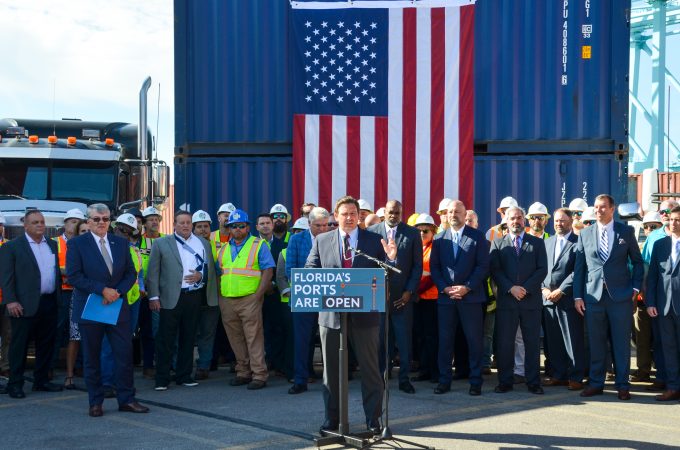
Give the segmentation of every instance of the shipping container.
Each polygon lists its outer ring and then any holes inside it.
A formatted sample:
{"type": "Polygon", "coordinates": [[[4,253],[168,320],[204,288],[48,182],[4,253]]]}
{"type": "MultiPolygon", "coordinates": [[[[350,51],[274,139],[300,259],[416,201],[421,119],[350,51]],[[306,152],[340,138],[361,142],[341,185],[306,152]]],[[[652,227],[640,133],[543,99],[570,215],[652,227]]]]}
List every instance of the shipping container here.
{"type": "MultiPolygon", "coordinates": [[[[525,210],[536,201],[543,203],[551,211],[568,204],[574,198],[583,198],[591,206],[596,196],[603,193],[612,194],[618,202],[626,201],[627,179],[627,160],[620,160],[620,154],[609,154],[566,154],[544,155],[533,154],[519,155],[476,155],[474,167],[475,173],[475,196],[474,209],[479,214],[480,228],[488,229],[491,225],[497,224],[500,218],[496,210],[502,198],[512,195],[525,210]]],[[[552,223],[546,230],[552,234],[552,223]]]]}
{"type": "Polygon", "coordinates": [[[268,212],[273,204],[280,203],[286,206],[294,217],[298,217],[297,211],[292,210],[292,157],[216,157],[214,158],[175,158],[175,208],[193,211],[203,209],[211,215],[214,226],[216,222],[216,212],[221,204],[231,202],[238,208],[242,209],[248,213],[252,223],[258,214],[268,212]]]}
{"type": "MultiPolygon", "coordinates": [[[[680,194],[680,172],[658,172],[658,193],[680,194]]],[[[643,198],[643,193],[642,174],[630,174],[629,176],[632,186],[630,190],[631,194],[635,196],[633,200],[642,205],[646,203],[643,198]]],[[[680,195],[673,196],[658,198],[654,199],[664,201],[668,198],[680,199],[680,195]]]]}

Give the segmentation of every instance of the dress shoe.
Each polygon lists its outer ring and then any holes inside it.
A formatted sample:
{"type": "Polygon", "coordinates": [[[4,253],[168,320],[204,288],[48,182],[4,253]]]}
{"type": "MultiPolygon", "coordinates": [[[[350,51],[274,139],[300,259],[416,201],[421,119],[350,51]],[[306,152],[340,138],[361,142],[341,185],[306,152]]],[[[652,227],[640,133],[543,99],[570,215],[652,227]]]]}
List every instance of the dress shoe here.
{"type": "Polygon", "coordinates": [[[602,395],[603,393],[603,388],[599,388],[589,387],[585,389],[580,393],[581,398],[582,397],[592,397],[598,395],[602,395]]]}
{"type": "Polygon", "coordinates": [[[477,385],[471,385],[469,389],[469,395],[474,396],[480,396],[481,394],[481,386],[477,385]]]}
{"type": "Polygon", "coordinates": [[[7,392],[10,397],[13,398],[17,399],[21,399],[25,398],[25,394],[22,388],[20,387],[11,387],[11,386],[7,388],[7,392]]]}
{"type": "Polygon", "coordinates": [[[584,384],[580,382],[576,381],[569,381],[568,384],[568,390],[573,391],[582,390],[584,386],[584,384]]]}
{"type": "Polygon", "coordinates": [[[146,379],[155,379],[155,369],[153,368],[144,368],[143,371],[143,377],[146,379]]]}
{"type": "Polygon", "coordinates": [[[637,372],[637,373],[630,376],[630,381],[633,382],[651,382],[650,376],[649,373],[647,373],[637,372]]]}
{"type": "Polygon", "coordinates": [[[307,385],[299,384],[293,384],[293,386],[289,388],[288,393],[293,395],[295,394],[299,394],[307,391],[308,390],[307,385]]]}
{"type": "Polygon", "coordinates": [[[187,387],[194,387],[198,385],[200,383],[197,383],[194,379],[188,378],[181,382],[177,382],[178,385],[181,385],[187,387]]]}
{"type": "Polygon", "coordinates": [[[240,386],[245,385],[251,382],[253,378],[248,378],[237,376],[228,383],[232,386],[240,386]]]}
{"type": "Polygon", "coordinates": [[[514,376],[513,374],[513,383],[516,384],[521,384],[526,383],[526,379],[524,376],[515,374],[514,376]]]}
{"type": "Polygon", "coordinates": [[[544,392],[543,388],[539,385],[528,385],[527,387],[529,392],[533,394],[539,395],[543,395],[545,393],[544,392]]]}
{"type": "Polygon", "coordinates": [[[252,380],[247,386],[248,391],[249,390],[258,390],[263,388],[267,385],[266,381],[260,380],[252,380]]]}
{"type": "Polygon", "coordinates": [[[338,429],[338,423],[339,422],[335,421],[326,420],[321,426],[319,430],[320,434],[324,435],[324,432],[329,431],[337,431],[338,429]]]}
{"type": "Polygon", "coordinates": [[[32,391],[53,392],[60,392],[63,390],[63,386],[62,386],[49,382],[39,385],[34,384],[32,387],[32,391]]]}
{"type": "Polygon", "coordinates": [[[434,388],[434,393],[437,394],[442,394],[446,393],[450,391],[450,384],[439,383],[435,389],[434,388]]]}
{"type": "Polygon", "coordinates": [[[644,389],[647,391],[664,391],[666,388],[666,384],[663,382],[659,381],[655,381],[650,385],[649,385],[644,389]]]}
{"type": "Polygon", "coordinates": [[[542,384],[544,386],[567,386],[569,385],[569,381],[565,380],[561,380],[554,378],[551,378],[544,380],[542,384]]]}
{"type": "Polygon", "coordinates": [[[631,395],[628,389],[619,389],[618,392],[617,396],[619,400],[625,400],[623,401],[629,400],[631,399],[631,395]]]}
{"type": "Polygon", "coordinates": [[[99,417],[103,416],[103,412],[102,405],[91,405],[89,409],[89,416],[92,417],[99,417]]]}
{"type": "Polygon", "coordinates": [[[147,413],[149,412],[149,408],[144,406],[140,404],[136,401],[130,403],[121,405],[120,404],[118,410],[122,412],[143,413],[147,413]]]}
{"type": "Polygon", "coordinates": [[[515,388],[511,385],[503,384],[499,384],[494,388],[494,392],[497,393],[506,393],[513,390],[515,388]]]}
{"type": "Polygon", "coordinates": [[[431,378],[429,373],[422,373],[418,375],[411,378],[412,383],[413,382],[417,382],[430,380],[430,378],[431,378]]]}
{"type": "Polygon", "coordinates": [[[408,394],[414,394],[415,390],[413,386],[409,381],[407,381],[399,383],[399,390],[404,392],[408,394]]]}
{"type": "Polygon", "coordinates": [[[663,393],[654,397],[658,401],[671,401],[680,400],[680,391],[674,390],[667,390],[663,393]]]}
{"type": "Polygon", "coordinates": [[[198,381],[208,379],[209,377],[209,370],[205,369],[197,369],[195,375],[194,379],[198,381]]]}

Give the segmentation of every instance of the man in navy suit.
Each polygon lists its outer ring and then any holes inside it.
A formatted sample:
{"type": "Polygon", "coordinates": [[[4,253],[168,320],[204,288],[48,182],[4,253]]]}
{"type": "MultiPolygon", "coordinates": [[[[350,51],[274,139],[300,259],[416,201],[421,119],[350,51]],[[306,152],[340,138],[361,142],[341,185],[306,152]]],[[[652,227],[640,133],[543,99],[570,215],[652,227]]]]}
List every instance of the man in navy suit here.
{"type": "MultiPolygon", "coordinates": [[[[380,356],[381,368],[385,361],[385,351],[389,351],[391,361],[395,342],[399,352],[400,359],[399,380],[399,390],[411,394],[416,392],[409,380],[410,364],[412,353],[413,306],[423,269],[423,261],[422,242],[419,230],[402,222],[402,204],[396,200],[389,200],[385,207],[385,221],[370,227],[369,231],[380,234],[385,241],[394,240],[397,246],[397,267],[402,272],[390,274],[389,281],[389,315],[391,330],[389,343],[382,343],[380,356]]],[[[381,315],[381,335],[383,335],[385,315],[381,315]]]]}
{"type": "Polygon", "coordinates": [[[611,196],[602,194],[596,197],[594,207],[597,223],[580,231],[578,242],[574,278],[575,309],[585,317],[590,349],[590,364],[589,387],[581,392],[581,396],[588,397],[602,394],[605,380],[608,330],[610,329],[616,375],[615,384],[619,400],[627,400],[631,398],[629,390],[630,352],[630,342],[634,301],[641,288],[644,274],[644,265],[633,228],[613,220],[615,203],[611,196]]]}
{"type": "Polygon", "coordinates": [[[491,247],[490,260],[491,276],[497,287],[497,307],[496,328],[499,383],[494,390],[497,393],[505,393],[513,389],[513,375],[516,333],[519,324],[525,347],[525,376],[529,392],[536,394],[543,394],[539,376],[540,358],[540,338],[542,307],[541,285],[548,271],[548,265],[544,240],[525,232],[525,216],[522,207],[512,206],[506,210],[509,232],[506,236],[495,239],[491,247]]]}
{"type": "MultiPolygon", "coordinates": [[[[334,216],[340,229],[318,235],[315,239],[305,267],[310,268],[378,268],[377,264],[353,252],[354,247],[366,254],[385,261],[394,262],[397,255],[397,248],[393,239],[386,243],[378,234],[359,228],[359,202],[348,195],[336,201],[334,216]]],[[[347,313],[348,334],[355,350],[357,359],[361,369],[362,397],[367,428],[377,432],[380,428],[379,418],[382,412],[382,400],[384,388],[384,382],[380,374],[378,358],[379,338],[379,313],[347,313]]],[[[333,312],[319,312],[319,321],[324,367],[324,378],[323,393],[326,419],[320,431],[338,430],[339,421],[339,368],[340,314],[333,312]]]]}
{"type": "Polygon", "coordinates": [[[112,348],[116,368],[114,374],[119,411],[139,413],[145,413],[150,410],[137,402],[134,397],[132,355],[132,337],[130,333],[130,310],[125,296],[135,282],[137,274],[132,261],[127,240],[123,238],[107,233],[110,221],[110,212],[106,204],[94,204],[87,207],[89,232],[69,240],[67,244],[67,276],[69,284],[74,285],[73,308],[73,319],[79,323],[84,356],[85,380],[88,390],[91,417],[99,417],[103,415],[102,405],[105,392],[101,382],[100,359],[102,341],[105,334],[112,348]],[[121,302],[120,313],[116,324],[112,325],[81,319],[82,313],[88,298],[92,294],[102,295],[104,304],[109,305],[117,301],[121,302]]]}
{"type": "Polygon", "coordinates": [[[550,351],[550,360],[554,376],[543,382],[544,386],[568,386],[568,390],[579,390],[583,388],[582,382],[585,374],[585,350],[583,317],[577,313],[574,306],[573,289],[573,280],[578,238],[572,231],[572,212],[564,207],[554,212],[554,225],[556,233],[545,241],[548,265],[548,273],[542,285],[544,304],[543,313],[545,338],[550,351]]]}
{"type": "Polygon", "coordinates": [[[439,338],[438,363],[440,376],[438,386],[434,389],[434,394],[442,394],[449,391],[452,379],[451,361],[453,357],[456,333],[458,326],[462,327],[468,347],[470,373],[469,378],[470,382],[469,395],[481,395],[483,344],[483,310],[486,299],[486,280],[489,270],[489,244],[482,232],[465,225],[466,209],[461,201],[456,200],[448,203],[447,216],[450,227],[434,240],[430,260],[430,268],[432,279],[439,292],[437,303],[439,338]]]}
{"type": "Polygon", "coordinates": [[[660,239],[655,242],[652,251],[647,281],[646,293],[647,313],[658,323],[666,366],[666,390],[661,394],[656,396],[656,401],[671,401],[680,399],[680,207],[676,206],[671,210],[669,223],[671,235],[660,239]]]}
{"type": "MultiPolygon", "coordinates": [[[[313,312],[293,314],[294,348],[294,385],[288,389],[288,394],[297,394],[307,391],[307,382],[313,369],[313,340],[319,313],[313,312]]],[[[310,225],[309,229],[297,234],[292,235],[288,243],[286,258],[286,276],[288,280],[292,280],[292,268],[304,268],[314,241],[318,235],[327,231],[330,214],[326,209],[319,207],[314,207],[309,213],[308,217],[310,225]]]]}

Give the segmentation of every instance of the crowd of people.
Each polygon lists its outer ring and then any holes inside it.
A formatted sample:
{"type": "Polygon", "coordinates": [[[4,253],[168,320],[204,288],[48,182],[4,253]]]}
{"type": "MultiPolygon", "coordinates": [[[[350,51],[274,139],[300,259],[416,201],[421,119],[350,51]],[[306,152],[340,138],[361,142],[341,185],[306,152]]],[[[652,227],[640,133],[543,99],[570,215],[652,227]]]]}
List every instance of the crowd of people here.
{"type": "MultiPolygon", "coordinates": [[[[544,394],[543,387],[562,386],[587,398],[602,394],[606,381],[613,381],[619,400],[630,400],[630,382],[648,382],[647,389],[660,391],[656,401],[680,400],[680,208],[674,200],[663,201],[659,211],[646,213],[642,222],[646,239],[642,250],[632,227],[614,220],[616,203],[610,195],[599,195],[590,208],[581,198],[551,212],[538,201],[525,210],[510,196],[499,204],[500,223],[483,233],[475,213],[456,199],[442,199],[436,219],[424,212],[404,218],[401,202],[393,199],[375,212],[367,201],[346,196],[337,200],[333,211],[305,202],[296,221],[281,203],[252,219],[246,212],[227,202],[216,211],[216,225],[207,211],[176,211],[173,234],[160,234],[161,213],[154,207],[129,210],[114,219],[106,204],[91,204],[85,213],[77,209],[67,212],[61,236],[48,240],[43,213],[28,209],[23,220],[25,234],[0,245],[0,285],[2,292],[0,371],[9,379],[1,391],[13,398],[24,398],[24,376],[29,340],[35,340],[35,364],[31,390],[53,392],[74,388],[80,365],[89,397],[89,416],[101,417],[104,398],[117,398],[120,412],[146,413],[150,410],[136,401],[133,372],[133,337],[137,337],[143,376],[154,380],[156,391],[166,391],[173,384],[191,389],[210,376],[221,362],[232,362],[229,384],[257,391],[267,386],[270,375],[287,378],[289,395],[303,394],[319,375],[313,369],[318,334],[323,362],[323,395],[327,415],[321,431],[338,429],[338,372],[339,318],[336,313],[292,313],[289,305],[291,269],[376,267],[374,263],[355,254],[354,248],[397,267],[402,272],[389,278],[388,314],[349,313],[350,373],[360,371],[366,426],[379,430],[384,386],[382,372],[395,373],[399,391],[413,395],[419,382],[432,382],[435,395],[450,392],[453,379],[468,379],[470,395],[481,396],[484,377],[497,370],[495,393],[503,394],[524,383],[531,394],[544,394]],[[113,323],[87,319],[91,301],[120,309],[113,323]],[[61,348],[66,347],[66,374],[63,384],[51,379],[61,348]],[[631,372],[631,337],[636,347],[637,370],[631,372]],[[389,342],[381,340],[389,319],[389,342]],[[545,229],[552,216],[554,230],[545,229]],[[541,347],[545,358],[541,374],[541,347]]],[[[5,221],[0,215],[0,236],[5,221]]]]}

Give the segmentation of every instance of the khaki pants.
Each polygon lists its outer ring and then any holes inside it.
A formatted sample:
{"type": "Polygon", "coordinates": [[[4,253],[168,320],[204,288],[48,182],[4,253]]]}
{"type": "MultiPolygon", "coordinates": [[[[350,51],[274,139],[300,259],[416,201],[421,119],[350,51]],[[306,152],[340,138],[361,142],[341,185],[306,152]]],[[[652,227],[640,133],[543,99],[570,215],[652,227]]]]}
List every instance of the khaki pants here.
{"type": "Polygon", "coordinates": [[[257,299],[248,297],[232,298],[227,298],[219,296],[219,304],[223,325],[236,358],[236,374],[240,377],[263,381],[268,381],[268,372],[265,360],[262,314],[262,298],[257,299]]]}
{"type": "Polygon", "coordinates": [[[652,367],[652,339],[651,320],[645,308],[636,306],[634,317],[634,331],[636,346],[637,367],[639,376],[650,374],[652,367]]]}

